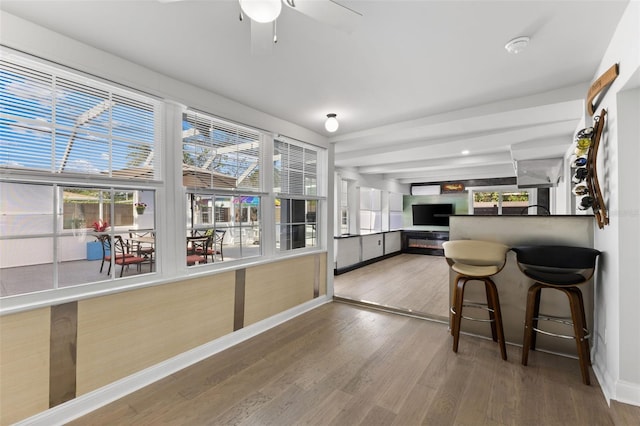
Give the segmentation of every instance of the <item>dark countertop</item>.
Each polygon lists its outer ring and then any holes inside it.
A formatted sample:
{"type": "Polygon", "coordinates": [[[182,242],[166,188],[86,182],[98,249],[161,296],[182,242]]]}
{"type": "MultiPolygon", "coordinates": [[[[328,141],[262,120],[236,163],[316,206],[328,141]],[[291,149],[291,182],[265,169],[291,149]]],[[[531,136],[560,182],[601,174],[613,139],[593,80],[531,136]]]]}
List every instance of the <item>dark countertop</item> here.
{"type": "Polygon", "coordinates": [[[404,230],[402,229],[396,229],[398,230],[382,231],[378,231],[366,233],[354,234],[343,234],[339,236],[335,236],[332,238],[337,239],[342,239],[358,237],[362,236],[373,235],[384,234],[394,232],[400,232],[404,230]]]}
{"type": "Polygon", "coordinates": [[[592,218],[595,216],[591,214],[577,215],[481,215],[459,214],[454,214],[449,217],[464,217],[487,218],[494,218],[498,217],[505,218],[538,218],[542,217],[547,218],[558,218],[577,217],[581,217],[592,218]]]}

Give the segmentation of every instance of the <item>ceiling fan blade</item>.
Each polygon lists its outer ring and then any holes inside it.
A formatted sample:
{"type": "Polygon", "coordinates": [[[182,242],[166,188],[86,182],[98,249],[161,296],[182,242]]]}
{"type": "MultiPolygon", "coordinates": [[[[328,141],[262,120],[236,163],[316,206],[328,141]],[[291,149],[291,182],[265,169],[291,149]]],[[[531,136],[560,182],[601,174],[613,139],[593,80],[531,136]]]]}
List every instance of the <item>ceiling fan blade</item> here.
{"type": "Polygon", "coordinates": [[[251,55],[268,55],[272,53],[273,47],[273,23],[259,23],[250,19],[251,27],[251,55]]]}
{"type": "Polygon", "coordinates": [[[321,23],[328,25],[345,32],[350,33],[354,30],[362,18],[362,14],[338,3],[332,0],[295,0],[293,9],[298,11],[321,23]]]}

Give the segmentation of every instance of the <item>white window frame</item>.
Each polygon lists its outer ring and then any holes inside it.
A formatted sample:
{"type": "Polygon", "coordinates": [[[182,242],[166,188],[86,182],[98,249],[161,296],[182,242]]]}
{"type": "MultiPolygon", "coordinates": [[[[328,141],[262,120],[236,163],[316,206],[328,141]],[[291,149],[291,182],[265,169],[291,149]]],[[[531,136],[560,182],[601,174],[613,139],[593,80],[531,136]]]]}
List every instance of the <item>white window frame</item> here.
{"type": "Polygon", "coordinates": [[[389,213],[388,218],[389,224],[388,231],[401,230],[403,227],[403,210],[404,212],[403,203],[403,194],[392,192],[388,192],[388,203],[389,213]],[[400,220],[399,226],[395,227],[392,227],[392,216],[395,214],[399,214],[400,220]],[[399,208],[394,208],[394,198],[396,198],[399,197],[399,201],[400,203],[399,208]]]}
{"type": "Polygon", "coordinates": [[[314,152],[316,156],[315,175],[315,194],[308,194],[304,184],[306,173],[303,169],[302,187],[304,191],[285,192],[280,188],[275,188],[275,180],[273,176],[271,180],[272,184],[274,201],[272,205],[273,219],[273,239],[272,249],[276,255],[285,256],[292,253],[321,250],[326,247],[325,231],[326,226],[324,213],[327,207],[327,183],[328,179],[327,156],[327,149],[316,146],[280,135],[274,137],[272,169],[275,177],[277,156],[275,145],[279,142],[314,152]],[[307,218],[305,218],[305,246],[296,248],[283,248],[278,233],[282,224],[293,225],[293,223],[276,221],[276,208],[275,199],[282,199],[303,201],[316,201],[315,222],[310,222],[312,230],[315,223],[313,239],[317,242],[313,245],[307,246],[307,218]],[[279,247],[275,246],[279,240],[279,247]]]}
{"type": "Polygon", "coordinates": [[[359,233],[368,233],[381,232],[383,229],[383,191],[376,188],[364,187],[360,187],[359,217],[360,217],[359,233]],[[368,221],[363,220],[365,216],[368,216],[368,221]],[[374,226],[379,222],[379,227],[374,226]]]}
{"type": "MultiPolygon", "coordinates": [[[[41,299],[50,300],[65,294],[84,294],[98,288],[119,288],[133,282],[149,281],[149,275],[157,275],[157,268],[153,273],[120,278],[114,267],[111,275],[105,274],[96,280],[71,284],[61,282],[59,272],[62,262],[69,260],[67,250],[59,248],[62,241],[72,236],[84,248],[84,242],[92,242],[94,230],[90,227],[79,229],[63,229],[63,187],[71,187],[132,192],[141,191],[153,192],[156,198],[163,190],[161,145],[163,114],[163,103],[156,97],[57,65],[5,48],[0,46],[0,56],[7,64],[7,69],[17,66],[27,73],[31,72],[49,77],[37,84],[17,86],[15,93],[23,99],[30,99],[35,106],[40,100],[48,101],[36,114],[51,113],[43,116],[47,137],[40,146],[44,147],[51,143],[50,151],[43,151],[46,162],[35,162],[36,168],[18,167],[10,163],[0,166],[0,182],[7,185],[19,184],[44,186],[51,189],[51,205],[45,214],[51,216],[51,227],[41,233],[15,232],[0,233],[0,241],[6,249],[14,241],[18,242],[31,239],[44,238],[50,246],[50,258],[41,258],[45,265],[50,263],[53,274],[51,284],[45,290],[20,293],[3,299],[41,299]],[[139,101],[147,105],[139,110],[150,111],[150,127],[154,130],[150,139],[144,134],[142,142],[151,149],[137,170],[126,164],[116,170],[111,156],[115,150],[114,143],[122,143],[126,153],[135,143],[135,132],[140,132],[140,116],[130,115],[132,121],[119,128],[126,132],[114,131],[123,116],[113,114],[118,105],[101,102],[90,107],[77,116],[75,130],[66,125],[59,125],[56,120],[56,102],[61,93],[55,83],[64,79],[67,89],[66,95],[70,98],[95,89],[113,100],[122,101],[121,106],[134,106],[132,112],[139,113],[135,106],[139,101]],[[97,172],[66,171],[62,166],[66,160],[61,161],[59,168],[53,153],[57,134],[77,130],[78,135],[84,134],[85,152],[71,133],[62,159],[68,158],[69,149],[79,149],[79,158],[91,163],[91,152],[85,150],[92,136],[107,141],[109,154],[108,169],[97,172]],[[40,87],[51,87],[50,97],[28,97],[30,92],[40,87]],[[100,116],[102,133],[93,128],[92,120],[100,116]],[[50,166],[37,168],[48,161],[50,166]],[[74,84],[81,88],[74,93],[74,84]],[[131,137],[126,133],[127,129],[132,130],[131,137]],[[82,128],[83,124],[89,124],[89,129],[82,128]]],[[[26,112],[2,113],[2,117],[7,120],[7,126],[23,126],[23,135],[39,131],[38,120],[20,119],[26,112]]],[[[111,226],[108,232],[125,234],[136,226],[111,226]]],[[[10,103],[12,98],[8,86],[3,92],[4,102],[10,103]]],[[[21,220],[18,212],[6,219],[13,221],[21,220]]],[[[32,139],[16,138],[17,143],[26,143],[32,139]]],[[[148,216],[152,217],[155,231],[155,214],[148,210],[148,216]]],[[[16,79],[14,84],[18,85],[22,79],[16,79]]],[[[155,201],[148,208],[155,209],[155,201]]],[[[111,204],[111,217],[115,211],[111,204]]],[[[87,96],[84,101],[92,99],[87,96]]]]}
{"type": "Polygon", "coordinates": [[[502,194],[510,192],[528,192],[529,196],[529,205],[537,204],[537,191],[533,188],[519,188],[515,185],[507,185],[503,186],[474,187],[468,187],[468,214],[473,215],[474,213],[474,192],[497,192],[501,194],[499,199],[498,208],[498,215],[502,215],[502,194]]]}
{"type": "MultiPolygon", "coordinates": [[[[194,131],[188,130],[182,130],[180,156],[180,175],[186,170],[196,173],[218,173],[211,166],[218,154],[218,149],[240,157],[241,148],[247,145],[249,151],[257,152],[257,157],[253,168],[249,167],[239,176],[249,175],[257,167],[259,179],[256,186],[250,187],[245,187],[238,185],[242,180],[234,185],[216,186],[213,178],[210,185],[192,186],[184,187],[181,180],[180,185],[184,192],[186,203],[190,203],[190,194],[200,194],[214,197],[232,197],[245,196],[258,197],[260,201],[258,214],[257,237],[254,232],[244,233],[243,229],[251,228],[239,222],[233,226],[224,226],[218,229],[228,230],[225,236],[225,242],[233,241],[234,246],[237,239],[240,256],[232,262],[237,263],[264,257],[265,253],[264,241],[265,237],[265,204],[269,198],[265,192],[266,181],[264,174],[265,166],[271,167],[265,160],[268,151],[265,147],[271,139],[266,132],[247,126],[223,119],[213,114],[187,107],[182,110],[181,117],[181,130],[185,119],[191,118],[194,131]],[[248,136],[252,136],[254,141],[244,143],[220,144],[219,149],[215,143],[208,145],[206,140],[202,143],[184,142],[188,138],[197,135],[197,126],[207,125],[215,126],[220,131],[227,132],[230,136],[236,135],[234,143],[248,136]],[[210,147],[215,152],[214,156],[209,156],[203,164],[203,168],[184,166],[185,146],[192,147],[198,145],[206,148],[210,147]],[[258,241],[260,246],[258,255],[244,256],[243,251],[243,241],[258,241]]],[[[225,260],[195,265],[203,269],[219,269],[230,262],[228,255],[225,260]]],[[[202,227],[192,227],[185,221],[185,235],[194,231],[202,230],[202,227]]],[[[227,176],[223,179],[229,181],[232,176],[227,176]]],[[[209,141],[214,142],[211,133],[209,141]]],[[[212,226],[216,228],[215,217],[212,226]]],[[[237,163],[230,168],[236,167],[237,163]]]]}
{"type": "MultiPolygon", "coordinates": [[[[185,222],[186,189],[183,185],[181,149],[182,115],[189,108],[185,105],[168,99],[162,100],[152,95],[91,75],[42,60],[36,60],[46,66],[75,75],[88,81],[97,81],[104,85],[152,98],[159,106],[155,142],[153,173],[140,180],[128,180],[123,177],[105,177],[96,175],[79,177],[70,173],[56,175],[54,180],[49,172],[16,170],[9,172],[0,166],[0,181],[19,182],[67,186],[84,186],[94,188],[112,188],[151,191],[155,192],[155,205],[154,224],[159,236],[155,239],[156,255],[156,266],[153,274],[143,274],[117,280],[95,282],[33,293],[27,293],[2,299],[2,313],[13,312],[37,306],[47,306],[71,299],[75,300],[99,294],[103,295],[129,289],[186,279],[193,276],[209,275],[218,271],[207,268],[188,268],[183,260],[186,252],[185,235],[185,222]]],[[[322,252],[327,250],[325,233],[327,216],[328,149],[322,146],[296,141],[313,149],[317,154],[317,195],[311,198],[318,200],[316,219],[318,226],[318,238],[315,246],[293,251],[275,251],[275,210],[274,201],[277,196],[273,189],[273,164],[274,134],[260,130],[262,136],[260,174],[262,185],[257,195],[261,197],[262,256],[246,258],[224,266],[222,270],[233,270],[245,265],[267,263],[279,258],[293,257],[311,252],[322,252]]],[[[15,52],[17,56],[32,59],[31,55],[15,52]]]]}

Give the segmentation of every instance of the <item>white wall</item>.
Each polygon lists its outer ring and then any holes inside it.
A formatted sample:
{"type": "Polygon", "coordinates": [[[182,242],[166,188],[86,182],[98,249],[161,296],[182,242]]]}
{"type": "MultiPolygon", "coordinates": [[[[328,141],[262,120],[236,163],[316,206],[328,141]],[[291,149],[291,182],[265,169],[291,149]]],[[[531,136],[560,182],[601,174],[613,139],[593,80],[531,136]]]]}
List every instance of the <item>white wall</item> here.
{"type": "Polygon", "coordinates": [[[640,317],[637,266],[640,251],[638,230],[640,221],[638,188],[640,183],[637,172],[639,131],[638,126],[639,109],[637,99],[638,75],[640,67],[640,2],[630,2],[595,75],[594,80],[615,63],[619,63],[620,75],[613,83],[597,109],[598,113],[604,107],[608,112],[608,121],[599,154],[598,170],[610,215],[610,225],[601,230],[595,229],[595,247],[604,252],[599,263],[596,292],[595,311],[596,322],[593,339],[594,347],[594,368],[606,397],[624,402],[640,405],[640,317]]]}
{"type": "MultiPolygon", "coordinates": [[[[640,324],[639,306],[640,302],[640,285],[638,285],[638,259],[640,259],[640,175],[637,168],[640,157],[640,88],[620,92],[617,99],[618,115],[619,158],[618,179],[620,188],[618,217],[620,224],[619,254],[620,258],[619,278],[620,282],[620,333],[621,338],[619,387],[616,391],[617,399],[639,401],[640,373],[640,324]],[[636,386],[636,398],[626,394],[629,386],[636,386]]],[[[636,87],[640,85],[640,69],[636,73],[636,87]]]]}
{"type": "Polygon", "coordinates": [[[357,186],[362,187],[368,187],[378,189],[385,191],[394,192],[405,194],[410,194],[410,185],[406,184],[401,184],[394,180],[386,179],[380,175],[370,175],[372,174],[363,175],[353,170],[336,168],[335,171],[342,179],[349,179],[357,182],[357,186]]]}
{"type": "MultiPolygon", "coordinates": [[[[388,193],[410,194],[410,185],[406,184],[401,184],[394,180],[386,179],[380,175],[363,175],[352,169],[345,169],[335,168],[335,185],[339,185],[341,179],[345,179],[349,181],[349,198],[348,203],[350,207],[349,215],[350,213],[349,233],[356,234],[360,232],[360,219],[358,205],[360,207],[359,188],[371,188],[381,190],[383,193],[382,197],[383,205],[383,215],[387,215],[383,220],[383,230],[388,230],[389,224],[388,216],[389,210],[387,206],[389,198],[388,193]]],[[[334,206],[334,213],[335,223],[339,224],[340,220],[337,201],[340,200],[340,187],[335,187],[334,191],[336,202],[334,206]]],[[[334,235],[340,235],[340,229],[334,229],[334,235]]]]}

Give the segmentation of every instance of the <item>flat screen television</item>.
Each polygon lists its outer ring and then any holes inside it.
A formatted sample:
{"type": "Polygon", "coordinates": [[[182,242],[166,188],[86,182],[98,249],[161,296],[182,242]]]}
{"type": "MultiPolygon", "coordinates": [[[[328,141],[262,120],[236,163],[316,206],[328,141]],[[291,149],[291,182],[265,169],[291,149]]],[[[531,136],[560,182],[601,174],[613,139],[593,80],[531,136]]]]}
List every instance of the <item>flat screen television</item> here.
{"type": "Polygon", "coordinates": [[[454,204],[414,204],[412,207],[412,211],[413,225],[449,226],[449,216],[454,213],[454,204]]]}

